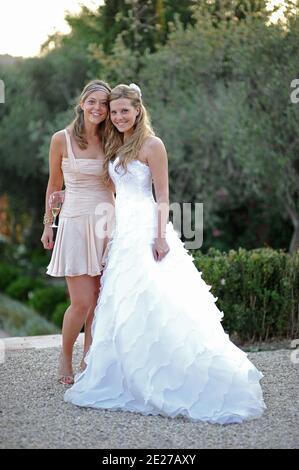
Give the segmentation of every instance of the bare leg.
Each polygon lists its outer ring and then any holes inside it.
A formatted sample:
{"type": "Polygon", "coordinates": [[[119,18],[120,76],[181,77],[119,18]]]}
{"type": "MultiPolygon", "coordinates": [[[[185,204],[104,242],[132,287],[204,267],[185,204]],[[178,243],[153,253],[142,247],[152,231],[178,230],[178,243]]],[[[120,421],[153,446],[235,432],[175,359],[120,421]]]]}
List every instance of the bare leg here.
{"type": "Polygon", "coordinates": [[[92,341],[91,330],[92,324],[94,317],[94,313],[96,306],[99,294],[100,294],[100,277],[96,277],[98,278],[95,278],[95,290],[96,288],[98,294],[94,304],[91,306],[88,312],[87,318],[85,322],[84,331],[85,335],[84,336],[84,346],[83,355],[82,359],[80,363],[80,370],[84,370],[86,366],[84,359],[91,345],[92,341]]]}
{"type": "Polygon", "coordinates": [[[59,377],[63,377],[63,383],[72,383],[73,379],[72,357],[74,344],[86,320],[91,307],[95,305],[98,293],[98,289],[94,288],[98,283],[99,276],[93,277],[84,274],[83,276],[68,277],[66,278],[71,301],[71,304],[66,311],[64,317],[62,331],[62,351],[59,368],[59,377]]]}

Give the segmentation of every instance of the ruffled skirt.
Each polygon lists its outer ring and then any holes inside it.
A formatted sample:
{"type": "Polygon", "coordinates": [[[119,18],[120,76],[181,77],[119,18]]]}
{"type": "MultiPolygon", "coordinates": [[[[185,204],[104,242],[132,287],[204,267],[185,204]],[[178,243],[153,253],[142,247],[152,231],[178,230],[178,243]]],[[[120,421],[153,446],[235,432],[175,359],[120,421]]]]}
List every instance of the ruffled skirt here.
{"type": "Polygon", "coordinates": [[[215,305],[216,300],[210,292],[210,287],[204,282],[172,226],[168,223],[167,240],[171,251],[160,263],[154,260],[151,247],[152,233],[135,228],[127,233],[116,234],[113,240],[109,243],[108,262],[103,274],[101,295],[95,313],[93,328],[93,342],[86,358],[87,367],[84,372],[78,375],[74,384],[65,394],[65,401],[81,406],[103,409],[132,411],[148,415],[161,415],[169,417],[183,416],[195,421],[199,420],[222,424],[239,423],[246,419],[260,416],[265,408],[259,381],[263,376],[248,359],[246,354],[230,341],[221,324],[222,314],[215,305]]]}

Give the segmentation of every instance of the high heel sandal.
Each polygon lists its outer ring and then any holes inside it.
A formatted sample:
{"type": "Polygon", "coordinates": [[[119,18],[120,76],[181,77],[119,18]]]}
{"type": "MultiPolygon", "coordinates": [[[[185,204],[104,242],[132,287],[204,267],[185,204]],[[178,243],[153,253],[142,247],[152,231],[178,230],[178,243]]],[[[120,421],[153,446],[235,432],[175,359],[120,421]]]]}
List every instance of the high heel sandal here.
{"type": "Polygon", "coordinates": [[[58,382],[61,384],[66,385],[72,385],[74,382],[74,377],[70,375],[63,375],[58,378],[58,382]]]}
{"type": "Polygon", "coordinates": [[[60,372],[64,370],[63,356],[61,352],[60,354],[59,359],[59,366],[58,383],[65,385],[70,385],[74,384],[74,377],[73,373],[69,374],[68,373],[64,374],[60,372]]]}

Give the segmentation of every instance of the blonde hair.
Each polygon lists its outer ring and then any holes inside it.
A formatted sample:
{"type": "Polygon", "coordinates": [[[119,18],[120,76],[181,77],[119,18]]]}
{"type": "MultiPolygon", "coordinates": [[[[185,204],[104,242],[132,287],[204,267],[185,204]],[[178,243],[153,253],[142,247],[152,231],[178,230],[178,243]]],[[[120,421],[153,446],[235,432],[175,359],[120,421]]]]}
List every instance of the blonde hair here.
{"type": "MultiPolygon", "coordinates": [[[[75,107],[75,120],[71,123],[72,131],[73,135],[80,149],[84,150],[88,147],[88,143],[86,139],[85,131],[84,118],[84,113],[81,107],[81,102],[84,102],[90,94],[96,91],[101,91],[105,92],[109,95],[111,89],[108,84],[101,80],[93,80],[86,85],[83,90],[79,98],[78,103],[75,107]]],[[[105,132],[108,115],[105,121],[101,122],[98,127],[98,134],[102,142],[103,148],[105,144],[105,132]]]]}
{"type": "Polygon", "coordinates": [[[140,110],[134,125],[134,132],[125,144],[123,141],[123,134],[116,129],[116,128],[112,123],[110,117],[107,121],[105,144],[104,148],[105,152],[105,157],[103,169],[103,181],[108,185],[110,180],[108,168],[110,161],[115,159],[117,155],[119,157],[119,161],[116,166],[116,170],[121,166],[126,172],[127,170],[128,163],[138,158],[141,147],[144,141],[148,136],[155,135],[151,125],[147,111],[142,102],[140,92],[134,88],[123,84],[121,84],[113,88],[108,99],[109,103],[120,98],[125,98],[129,99],[132,106],[140,110]]]}

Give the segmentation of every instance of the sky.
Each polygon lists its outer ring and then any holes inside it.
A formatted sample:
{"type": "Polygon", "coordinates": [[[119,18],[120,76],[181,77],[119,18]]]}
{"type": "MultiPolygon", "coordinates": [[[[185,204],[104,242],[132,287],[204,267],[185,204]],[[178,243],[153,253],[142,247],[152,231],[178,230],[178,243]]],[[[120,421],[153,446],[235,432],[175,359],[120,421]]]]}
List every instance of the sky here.
{"type": "Polygon", "coordinates": [[[85,5],[91,9],[95,9],[104,1],[100,0],[0,0],[0,54],[7,54],[26,57],[35,56],[39,54],[40,47],[47,39],[49,35],[57,31],[67,33],[69,32],[69,28],[64,18],[66,12],[78,13],[80,10],[80,4],[85,5]]]}
{"type": "MultiPolygon", "coordinates": [[[[69,33],[69,28],[64,18],[66,12],[79,13],[81,3],[92,9],[96,9],[105,0],[4,0],[0,0],[0,54],[9,54],[13,56],[21,56],[26,57],[35,56],[39,54],[41,44],[45,42],[50,34],[57,32],[69,33]]],[[[283,0],[272,0],[268,3],[275,4],[282,4],[283,0]]]]}

